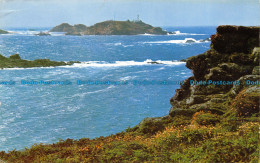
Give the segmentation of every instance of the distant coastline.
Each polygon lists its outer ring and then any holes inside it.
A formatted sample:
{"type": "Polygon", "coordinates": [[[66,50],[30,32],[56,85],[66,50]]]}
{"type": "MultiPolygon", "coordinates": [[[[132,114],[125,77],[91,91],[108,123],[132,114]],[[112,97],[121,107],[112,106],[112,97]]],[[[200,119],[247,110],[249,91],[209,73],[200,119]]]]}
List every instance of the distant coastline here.
{"type": "Polygon", "coordinates": [[[0,28],[0,34],[7,34],[10,33],[4,30],[1,30],[0,28]]]}
{"type": "Polygon", "coordinates": [[[60,66],[71,65],[78,62],[64,62],[52,61],[48,59],[38,59],[33,61],[25,60],[21,59],[19,55],[20,54],[16,54],[12,55],[8,58],[0,54],[0,69],[7,68],[23,68],[40,67],[45,67],[60,66]]]}

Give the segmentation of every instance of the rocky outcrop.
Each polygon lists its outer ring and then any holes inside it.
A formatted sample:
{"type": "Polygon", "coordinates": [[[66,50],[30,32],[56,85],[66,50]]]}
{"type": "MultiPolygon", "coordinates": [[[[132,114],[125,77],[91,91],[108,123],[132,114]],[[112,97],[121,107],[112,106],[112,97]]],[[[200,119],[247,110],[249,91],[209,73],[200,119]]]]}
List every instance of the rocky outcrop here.
{"type": "MultiPolygon", "coordinates": [[[[192,70],[194,75],[184,81],[184,85],[181,86],[181,88],[176,90],[175,95],[171,98],[170,102],[172,106],[169,115],[173,117],[180,114],[185,115],[189,115],[201,110],[207,110],[218,114],[222,114],[226,111],[234,107],[232,101],[240,95],[242,91],[247,92],[253,92],[252,98],[256,100],[252,102],[259,107],[259,100],[258,103],[255,97],[256,95],[260,96],[260,89],[253,89],[259,86],[260,82],[259,67],[260,60],[259,59],[260,54],[259,41],[259,31],[260,27],[227,26],[226,26],[219,26],[217,29],[217,34],[211,36],[211,49],[202,54],[188,58],[186,61],[186,67],[192,70]]],[[[257,111],[248,109],[246,110],[249,111],[248,115],[255,113],[257,111]]]]}
{"type": "Polygon", "coordinates": [[[169,100],[172,106],[169,112],[169,115],[163,117],[147,118],[143,120],[140,124],[132,129],[132,130],[144,133],[154,133],[160,130],[180,117],[184,117],[191,119],[197,113],[204,112],[216,115],[229,116],[231,112],[239,116],[249,116],[257,114],[259,115],[259,104],[260,90],[259,86],[260,82],[259,68],[260,58],[260,48],[257,41],[258,35],[257,31],[260,29],[260,27],[252,27],[220,26],[217,28],[218,34],[211,36],[211,49],[202,54],[185,59],[186,63],[186,67],[192,70],[194,75],[185,80],[183,85],[175,91],[175,95],[169,100]],[[232,36],[236,36],[233,39],[232,36]]]}
{"type": "Polygon", "coordinates": [[[68,62],[64,62],[52,61],[48,59],[37,59],[32,61],[20,59],[22,58],[17,54],[11,55],[9,58],[4,56],[0,54],[0,69],[7,68],[23,68],[40,67],[47,67],[60,66],[71,65],[75,63],[80,63],[76,61],[77,62],[72,61],[68,62]]]}
{"type": "Polygon", "coordinates": [[[50,36],[50,33],[48,32],[41,32],[34,35],[38,36],[50,36]]]}
{"type": "Polygon", "coordinates": [[[145,34],[149,34],[166,35],[167,33],[168,32],[164,31],[159,27],[154,27],[141,21],[105,21],[96,24],[92,26],[88,27],[84,25],[80,24],[72,26],[66,23],[57,26],[50,30],[50,32],[66,32],[66,35],[130,35],[145,34]]]}
{"type": "Polygon", "coordinates": [[[217,34],[211,36],[212,43],[211,46],[215,50],[220,53],[226,53],[230,54],[235,52],[242,53],[247,53],[245,54],[251,53],[253,48],[255,47],[259,47],[259,27],[253,27],[235,26],[231,26],[227,25],[225,26],[219,26],[217,29],[217,34]]]}
{"type": "Polygon", "coordinates": [[[0,34],[8,34],[10,32],[5,31],[0,29],[0,34]]]}

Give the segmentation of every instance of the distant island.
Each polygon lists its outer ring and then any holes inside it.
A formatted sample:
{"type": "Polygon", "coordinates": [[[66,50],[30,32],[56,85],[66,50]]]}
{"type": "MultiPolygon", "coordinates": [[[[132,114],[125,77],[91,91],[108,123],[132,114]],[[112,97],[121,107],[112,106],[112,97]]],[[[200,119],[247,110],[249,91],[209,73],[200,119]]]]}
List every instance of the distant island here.
{"type": "Polygon", "coordinates": [[[163,28],[158,27],[154,27],[141,21],[142,20],[134,21],[128,21],[130,20],[124,21],[118,21],[108,20],[110,21],[106,21],[98,23],[89,27],[86,27],[88,26],[82,24],[78,24],[73,26],[67,23],[63,23],[51,29],[50,32],[66,32],[66,35],[131,35],[146,34],[165,35],[168,33],[165,31],[161,29],[163,28]]]}
{"type": "Polygon", "coordinates": [[[7,68],[23,68],[40,67],[48,67],[59,66],[72,65],[74,63],[78,63],[76,62],[71,62],[73,61],[68,62],[64,62],[52,61],[48,59],[37,59],[33,61],[25,60],[21,59],[19,55],[20,54],[15,54],[10,56],[9,58],[1,55],[0,53],[0,69],[7,68]]]}
{"type": "Polygon", "coordinates": [[[0,29],[0,34],[8,34],[10,32],[5,31],[0,29]]]}

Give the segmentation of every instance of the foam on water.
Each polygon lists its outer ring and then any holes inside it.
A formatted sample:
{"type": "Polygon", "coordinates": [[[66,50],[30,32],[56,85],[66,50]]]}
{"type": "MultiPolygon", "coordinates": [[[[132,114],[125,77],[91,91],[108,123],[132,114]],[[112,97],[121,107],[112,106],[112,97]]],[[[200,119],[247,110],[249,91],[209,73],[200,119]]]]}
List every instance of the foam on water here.
{"type": "MultiPolygon", "coordinates": [[[[50,32],[48,30],[40,30],[42,31],[36,30],[32,30],[34,31],[28,30],[15,30],[17,31],[8,30],[9,34],[14,35],[21,35],[34,36],[34,35],[39,33],[40,32],[49,32],[49,34],[52,36],[65,36],[65,33],[67,32],[50,32]]],[[[170,34],[172,33],[167,33],[167,35],[207,35],[205,34],[189,33],[182,33],[181,31],[177,30],[178,31],[174,31],[174,33],[170,34]]],[[[143,33],[145,34],[137,34],[140,36],[159,36],[155,34],[143,33]]]]}
{"type": "Polygon", "coordinates": [[[167,35],[205,35],[207,34],[203,34],[189,33],[183,33],[179,31],[174,31],[174,33],[173,34],[167,33],[167,35]]]}
{"type": "MultiPolygon", "coordinates": [[[[142,62],[134,61],[117,61],[113,62],[97,61],[90,61],[78,63],[74,63],[73,65],[60,66],[54,67],[41,67],[23,68],[4,68],[1,70],[16,70],[41,69],[51,69],[59,67],[66,68],[75,68],[94,67],[113,67],[132,66],[137,66],[156,65],[177,65],[182,65],[186,63],[187,62],[175,61],[177,60],[169,61],[164,61],[158,60],[154,61],[150,59],[148,59],[142,62]]],[[[63,73],[65,72],[55,72],[55,76],[57,74],[63,73]]]]}
{"type": "Polygon", "coordinates": [[[201,40],[197,40],[193,38],[186,38],[183,40],[175,40],[161,41],[146,42],[142,42],[146,44],[148,43],[153,44],[178,44],[193,43],[199,43],[210,42],[206,40],[205,41],[201,40]]]}
{"type": "Polygon", "coordinates": [[[185,62],[175,61],[163,61],[159,60],[153,61],[150,59],[148,59],[142,62],[132,61],[117,61],[113,62],[97,61],[90,61],[86,62],[76,63],[70,66],[62,66],[60,67],[72,68],[79,67],[77,68],[86,67],[114,67],[131,66],[136,66],[153,65],[157,64],[170,65],[181,65],[185,64],[185,62]]]}

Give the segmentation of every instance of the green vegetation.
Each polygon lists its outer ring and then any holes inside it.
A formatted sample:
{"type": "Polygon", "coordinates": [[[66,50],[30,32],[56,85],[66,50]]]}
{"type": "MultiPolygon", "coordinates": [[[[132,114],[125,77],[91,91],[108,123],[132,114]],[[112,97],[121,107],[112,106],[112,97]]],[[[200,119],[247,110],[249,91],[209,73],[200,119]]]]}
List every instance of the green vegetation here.
{"type": "Polygon", "coordinates": [[[0,29],[0,34],[8,34],[10,32],[5,31],[0,29]]]}
{"type": "Polygon", "coordinates": [[[71,65],[77,62],[67,62],[69,63],[63,62],[51,61],[48,59],[38,59],[33,61],[25,60],[21,59],[19,55],[20,54],[15,54],[10,56],[9,58],[5,57],[0,54],[0,69],[7,68],[22,68],[39,67],[45,67],[58,66],[71,65]]]}
{"type": "Polygon", "coordinates": [[[106,21],[98,23],[92,26],[88,27],[82,24],[74,25],[75,26],[70,25],[67,23],[63,23],[51,29],[50,32],[66,32],[67,35],[129,35],[146,34],[144,33],[150,34],[154,34],[163,35],[167,34],[167,32],[162,30],[160,27],[154,27],[141,21],[115,21],[109,20],[111,21],[106,21]]]}

